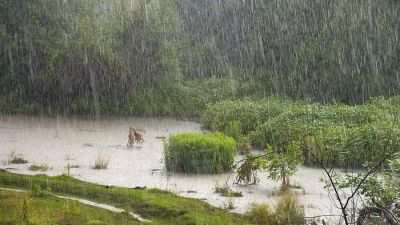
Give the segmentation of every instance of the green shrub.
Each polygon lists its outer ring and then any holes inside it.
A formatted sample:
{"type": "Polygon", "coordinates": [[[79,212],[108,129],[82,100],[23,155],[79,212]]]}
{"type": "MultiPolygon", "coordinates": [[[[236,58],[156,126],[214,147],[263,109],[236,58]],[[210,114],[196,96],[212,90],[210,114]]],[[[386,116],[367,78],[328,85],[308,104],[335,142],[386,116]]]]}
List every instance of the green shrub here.
{"type": "Polygon", "coordinates": [[[291,194],[283,194],[285,195],[281,196],[276,206],[275,212],[276,216],[278,219],[278,224],[281,225],[301,225],[305,224],[304,213],[304,209],[300,204],[296,196],[291,194]]]}
{"type": "Polygon", "coordinates": [[[327,164],[331,164],[343,167],[360,167],[369,162],[376,162],[381,158],[383,153],[400,147],[400,132],[399,128],[394,127],[390,124],[366,124],[361,126],[346,128],[331,127],[322,132],[318,135],[309,138],[307,144],[309,148],[314,149],[314,153],[327,164]]]}
{"type": "Polygon", "coordinates": [[[186,133],[182,134],[172,135],[165,144],[165,160],[167,171],[189,173],[218,173],[229,170],[233,164],[236,153],[236,143],[234,139],[230,137],[228,137],[221,133],[212,133],[208,134],[194,133],[186,133]]]}
{"type": "Polygon", "coordinates": [[[248,214],[248,215],[256,224],[269,225],[301,225],[305,224],[304,214],[304,210],[298,201],[297,196],[290,194],[283,194],[280,198],[275,208],[275,210],[271,209],[270,205],[265,203],[257,204],[253,204],[248,214]]]}
{"type": "Polygon", "coordinates": [[[252,204],[250,211],[249,210],[248,216],[257,224],[278,225],[278,222],[276,217],[274,214],[274,212],[269,204],[265,203],[260,203],[262,204],[252,204]]]}
{"type": "Polygon", "coordinates": [[[37,197],[44,198],[42,197],[47,197],[51,195],[51,188],[47,186],[43,188],[40,185],[36,184],[34,186],[33,184],[32,192],[32,196],[37,197]]]}

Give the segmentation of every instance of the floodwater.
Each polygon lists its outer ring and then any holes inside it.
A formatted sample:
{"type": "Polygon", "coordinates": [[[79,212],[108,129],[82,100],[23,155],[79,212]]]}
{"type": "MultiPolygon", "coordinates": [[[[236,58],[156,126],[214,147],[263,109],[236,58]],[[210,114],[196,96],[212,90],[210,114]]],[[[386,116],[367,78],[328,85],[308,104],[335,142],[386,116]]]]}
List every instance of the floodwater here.
{"type": "MultiPolygon", "coordinates": [[[[234,190],[242,192],[244,196],[236,198],[225,198],[214,192],[215,185],[224,185],[230,174],[210,175],[183,175],[166,173],[163,162],[163,138],[175,133],[191,131],[201,132],[201,127],[198,123],[168,119],[144,118],[126,118],[95,121],[75,118],[57,118],[14,116],[0,116],[0,168],[7,169],[12,172],[27,174],[45,173],[49,175],[59,175],[67,172],[67,164],[80,166],[70,169],[70,175],[82,180],[107,185],[130,187],[145,187],[158,188],[170,190],[182,196],[202,199],[215,206],[224,207],[233,202],[235,212],[243,213],[247,211],[252,203],[266,202],[273,205],[277,202],[280,183],[268,180],[265,173],[259,173],[261,182],[256,185],[233,185],[235,173],[228,182],[234,190]],[[144,143],[140,145],[135,144],[133,148],[127,148],[129,126],[143,131],[144,143]],[[22,155],[30,163],[20,165],[8,164],[11,152],[22,155]],[[109,161],[108,168],[104,170],[94,170],[93,167],[98,157],[109,161]],[[45,172],[34,172],[29,170],[29,166],[33,164],[46,164],[52,168],[45,172]]],[[[305,207],[306,216],[337,214],[338,210],[332,205],[332,198],[324,188],[320,180],[323,176],[322,170],[300,166],[298,173],[291,178],[291,184],[301,185],[302,189],[297,190],[301,202],[305,207]]]]}

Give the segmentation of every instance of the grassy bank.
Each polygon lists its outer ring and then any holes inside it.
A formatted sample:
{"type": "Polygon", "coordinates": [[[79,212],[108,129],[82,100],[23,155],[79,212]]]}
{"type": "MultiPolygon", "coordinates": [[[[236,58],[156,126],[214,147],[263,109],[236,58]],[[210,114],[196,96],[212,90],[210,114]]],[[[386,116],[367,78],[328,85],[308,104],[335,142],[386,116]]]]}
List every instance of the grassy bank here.
{"type": "Polygon", "coordinates": [[[207,203],[198,200],[180,197],[170,192],[154,189],[147,189],[141,190],[125,188],[107,187],[85,182],[66,176],[50,177],[43,175],[30,176],[10,173],[0,169],[0,187],[14,188],[28,190],[33,190],[34,187],[39,185],[43,190],[50,189],[52,193],[56,194],[76,197],[91,200],[100,203],[109,204],[119,208],[134,212],[147,219],[152,220],[153,224],[194,224],[198,225],[205,224],[211,225],[230,224],[252,224],[247,216],[229,213],[225,211],[211,206],[207,203]]]}
{"type": "Polygon", "coordinates": [[[116,225],[130,225],[141,224],[126,214],[111,212],[107,210],[85,205],[76,201],[56,198],[58,197],[46,196],[34,196],[28,193],[16,192],[0,190],[0,224],[7,225],[20,225],[24,224],[35,225],[49,225],[54,224],[65,225],[69,224],[90,225],[107,225],[111,224],[116,225]]]}

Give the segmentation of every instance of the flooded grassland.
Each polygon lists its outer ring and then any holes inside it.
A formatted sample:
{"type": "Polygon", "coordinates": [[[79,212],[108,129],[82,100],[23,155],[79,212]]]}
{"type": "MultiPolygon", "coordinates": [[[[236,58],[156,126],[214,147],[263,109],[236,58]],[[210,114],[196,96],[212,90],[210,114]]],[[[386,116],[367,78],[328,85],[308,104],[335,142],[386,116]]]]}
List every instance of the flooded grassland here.
{"type": "MultiPolygon", "coordinates": [[[[217,185],[224,185],[230,174],[208,175],[192,175],[170,174],[165,171],[163,160],[163,139],[174,133],[193,131],[201,132],[201,127],[198,123],[168,119],[138,118],[130,118],[95,121],[91,120],[68,118],[53,118],[10,116],[0,116],[0,168],[12,172],[26,174],[33,174],[44,173],[51,176],[69,173],[74,177],[86,181],[106,185],[126,187],[142,187],[166,189],[175,192],[181,196],[202,199],[215,206],[224,207],[233,202],[235,208],[233,211],[243,213],[247,211],[252,203],[266,202],[272,204],[276,203],[280,183],[268,180],[265,173],[259,173],[261,182],[256,185],[233,185],[235,174],[232,175],[228,181],[233,190],[242,192],[243,197],[231,198],[223,197],[213,191],[217,185]],[[130,149],[127,145],[129,127],[134,127],[143,133],[144,144],[136,144],[130,149]],[[29,162],[25,164],[13,164],[9,162],[11,154],[18,155],[29,162]],[[108,162],[107,169],[94,170],[95,162],[99,158],[108,162]],[[32,171],[28,168],[33,165],[44,165],[48,167],[45,171],[32,171]]],[[[330,214],[338,209],[332,208],[331,199],[320,181],[323,176],[321,169],[310,168],[301,166],[295,176],[291,177],[291,183],[300,186],[301,189],[292,190],[299,193],[300,202],[305,206],[306,216],[330,214]]]]}

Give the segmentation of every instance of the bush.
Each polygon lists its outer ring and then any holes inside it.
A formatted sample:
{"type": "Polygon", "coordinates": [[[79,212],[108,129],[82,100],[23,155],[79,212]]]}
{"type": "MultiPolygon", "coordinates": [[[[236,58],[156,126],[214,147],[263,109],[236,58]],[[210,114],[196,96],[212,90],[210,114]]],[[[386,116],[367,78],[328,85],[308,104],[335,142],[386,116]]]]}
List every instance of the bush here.
{"type": "Polygon", "coordinates": [[[262,203],[260,204],[252,204],[250,211],[248,214],[248,215],[256,224],[260,224],[277,225],[278,223],[276,216],[275,217],[274,212],[268,203],[262,203]]]}
{"type": "Polygon", "coordinates": [[[278,224],[285,225],[301,225],[305,224],[304,213],[304,209],[300,204],[296,196],[291,194],[283,194],[285,195],[281,196],[276,206],[276,210],[275,213],[278,219],[278,224]]]}
{"type": "Polygon", "coordinates": [[[234,139],[230,137],[228,137],[221,133],[199,134],[201,133],[186,133],[182,134],[172,135],[165,144],[165,157],[166,169],[171,172],[194,173],[220,173],[229,170],[233,164],[236,153],[236,143],[234,139]]]}
{"type": "Polygon", "coordinates": [[[400,147],[400,132],[399,128],[394,127],[390,124],[367,124],[360,126],[347,128],[341,127],[330,127],[318,135],[309,138],[307,142],[308,148],[313,149],[318,158],[323,160],[328,165],[335,165],[343,167],[354,167],[359,168],[369,162],[375,162],[379,160],[384,152],[387,152],[400,147]]]}
{"type": "Polygon", "coordinates": [[[271,209],[270,205],[265,203],[257,204],[253,204],[250,211],[249,211],[248,215],[255,223],[265,225],[301,225],[306,224],[304,217],[304,211],[303,207],[299,203],[297,197],[291,194],[285,194],[281,196],[276,206],[275,210],[271,209]]]}

